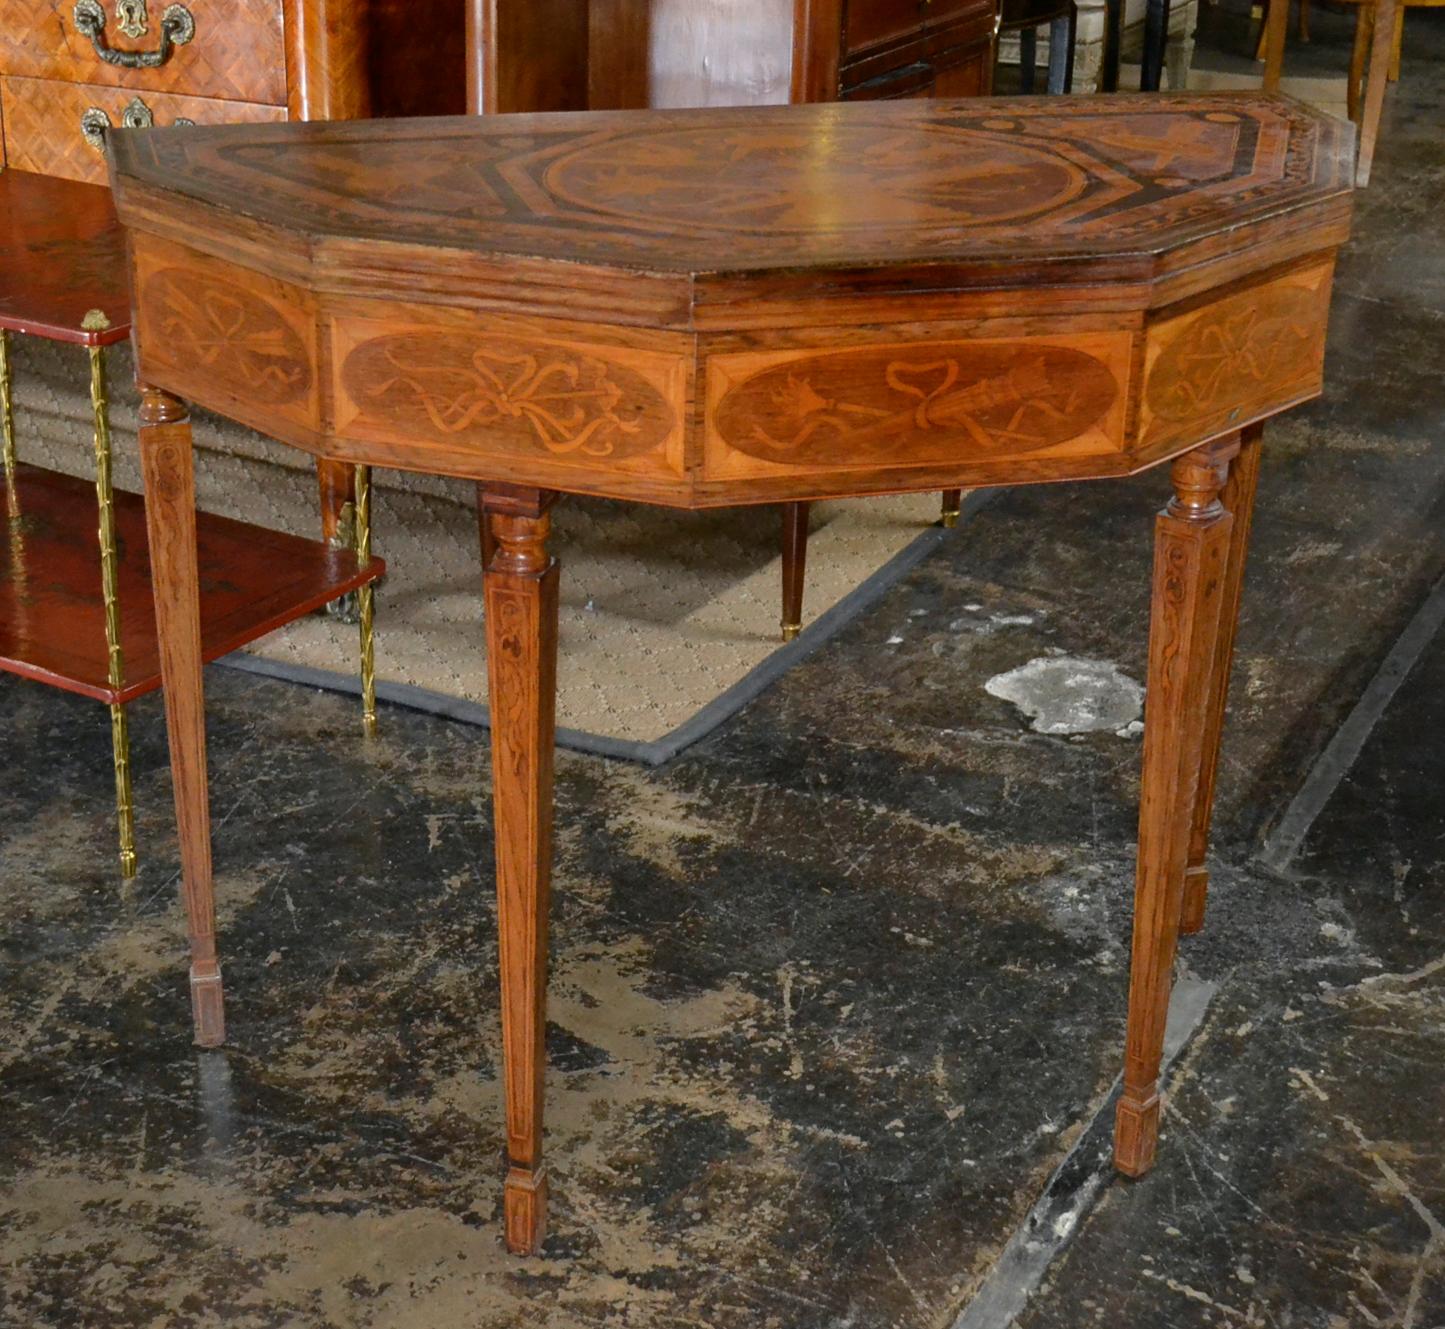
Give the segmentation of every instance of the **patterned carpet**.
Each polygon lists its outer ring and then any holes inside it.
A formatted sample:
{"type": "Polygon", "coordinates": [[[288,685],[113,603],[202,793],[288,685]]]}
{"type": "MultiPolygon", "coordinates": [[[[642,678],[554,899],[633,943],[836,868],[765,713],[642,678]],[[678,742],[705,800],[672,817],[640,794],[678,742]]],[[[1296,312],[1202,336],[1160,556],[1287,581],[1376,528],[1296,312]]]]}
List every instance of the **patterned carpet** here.
{"type": "MultiPolygon", "coordinates": [[[[574,745],[636,756],[626,745],[656,745],[779,652],[780,516],[774,507],[703,513],[674,512],[601,500],[575,500],[558,507],[552,547],[563,563],[558,722],[574,745]]],[[[486,697],[485,651],[473,492],[467,483],[378,471],[374,519],[375,547],[390,567],[378,599],[377,666],[383,698],[405,687],[415,703],[475,718],[486,697]]],[[[198,502],[202,508],[305,536],[318,531],[315,485],[308,458],[225,421],[197,420],[198,502]]],[[[814,506],[804,622],[812,622],[909,547],[937,521],[938,495],[921,495],[814,506]]],[[[15,352],[18,450],[23,459],[79,475],[91,475],[91,434],[83,357],[73,350],[18,337],[15,352]]],[[[355,628],[315,615],[271,635],[251,649],[265,661],[335,687],[352,685],[358,660],[355,628]]],[[[112,359],[117,484],[140,490],[131,363],[124,347],[112,359]]]]}

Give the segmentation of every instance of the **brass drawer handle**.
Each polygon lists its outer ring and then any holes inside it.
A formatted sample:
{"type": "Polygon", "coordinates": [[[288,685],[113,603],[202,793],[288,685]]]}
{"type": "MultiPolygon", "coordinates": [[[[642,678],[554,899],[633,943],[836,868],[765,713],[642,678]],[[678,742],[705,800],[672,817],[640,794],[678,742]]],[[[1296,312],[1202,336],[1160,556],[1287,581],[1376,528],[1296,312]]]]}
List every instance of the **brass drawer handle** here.
{"type": "MultiPolygon", "coordinates": [[[[91,107],[84,112],[80,121],[81,134],[89,146],[97,152],[103,154],[106,146],[106,134],[112,127],[112,123],[106,111],[98,107],[91,107]]],[[[122,110],[121,127],[128,129],[147,129],[154,126],[155,120],[153,111],[140,97],[136,97],[122,110]]],[[[177,126],[190,126],[195,124],[194,120],[180,116],[172,123],[177,126]]]]}
{"type": "MultiPolygon", "coordinates": [[[[176,47],[189,43],[195,35],[195,21],[190,11],[182,4],[174,3],[167,6],[162,15],[159,43],[152,51],[119,50],[110,46],[106,36],[106,15],[101,0],[77,0],[72,14],[76,31],[89,38],[97,55],[108,64],[129,69],[157,68],[167,63],[176,47]]],[[[118,8],[122,32],[143,34],[147,29],[145,8],[132,3],[118,8]]]]}

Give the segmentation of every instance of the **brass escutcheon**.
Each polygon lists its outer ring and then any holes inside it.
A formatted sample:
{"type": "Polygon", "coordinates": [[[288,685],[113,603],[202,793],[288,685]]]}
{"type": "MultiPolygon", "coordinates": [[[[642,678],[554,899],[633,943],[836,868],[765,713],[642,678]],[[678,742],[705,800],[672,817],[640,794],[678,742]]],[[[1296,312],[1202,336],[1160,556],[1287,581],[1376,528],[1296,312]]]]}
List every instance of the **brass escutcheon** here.
{"type": "Polygon", "coordinates": [[[115,11],[116,24],[120,32],[132,40],[136,40],[146,35],[149,30],[147,0],[116,0],[115,11]]]}

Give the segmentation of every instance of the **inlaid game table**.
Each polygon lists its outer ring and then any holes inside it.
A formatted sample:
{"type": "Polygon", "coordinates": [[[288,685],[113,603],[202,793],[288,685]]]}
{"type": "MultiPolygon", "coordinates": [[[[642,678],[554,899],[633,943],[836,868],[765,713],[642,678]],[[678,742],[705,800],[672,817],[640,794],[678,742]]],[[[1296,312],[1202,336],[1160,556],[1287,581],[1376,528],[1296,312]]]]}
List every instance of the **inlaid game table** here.
{"type": "Polygon", "coordinates": [[[685,112],[611,112],[379,123],[242,126],[113,135],[112,182],[130,245],[148,523],[188,916],[196,1041],[223,1041],[222,987],[214,931],[188,400],[326,459],[475,479],[483,529],[507,1131],[506,1244],[535,1251],[544,1231],[547,1185],[542,1156],[545,997],[551,843],[558,565],[548,552],[549,508],[564,493],[600,495],[685,508],[1123,476],[1170,461],[1173,497],[1158,516],[1126,1060],[1115,1138],[1118,1168],[1142,1175],[1156,1155],[1161,1054],[1178,935],[1202,926],[1210,810],[1264,419],[1318,394],[1335,252],[1349,234],[1352,130],[1279,96],[1176,96],[860,104],[685,112]]]}

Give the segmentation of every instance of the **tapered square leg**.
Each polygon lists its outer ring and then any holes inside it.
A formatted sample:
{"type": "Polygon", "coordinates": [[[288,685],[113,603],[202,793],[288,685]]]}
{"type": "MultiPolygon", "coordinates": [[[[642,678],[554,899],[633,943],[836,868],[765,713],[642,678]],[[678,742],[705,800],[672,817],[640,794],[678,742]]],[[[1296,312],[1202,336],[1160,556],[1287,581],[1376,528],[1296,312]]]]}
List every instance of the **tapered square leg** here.
{"type": "Polygon", "coordinates": [[[182,888],[191,952],[190,973],[196,1044],[210,1047],[224,1042],[223,993],[216,948],[201,649],[194,478],[191,433],[187,408],[178,399],[155,388],[143,387],[140,412],[140,442],[153,587],[182,866],[182,888]]]}
{"type": "Polygon", "coordinates": [[[1154,1163],[1159,1122],[1158,1082],[1177,942],[1184,877],[1203,750],[1205,708],[1215,663],[1232,519],[1219,500],[1230,461],[1240,448],[1238,434],[1180,457],[1172,466],[1174,497],[1157,519],[1133,939],[1124,1084],[1116,1121],[1115,1162],[1123,1173],[1142,1176],[1154,1163]]]}
{"type": "Polygon", "coordinates": [[[542,1151],[545,1061],[546,976],[552,839],[553,767],[559,572],[546,550],[553,493],[489,486],[481,502],[495,543],[485,576],[491,730],[508,1169],[503,1195],[507,1249],[517,1254],[536,1253],[545,1232],[547,1186],[542,1151]]]}
{"type": "Polygon", "coordinates": [[[962,490],[958,489],[942,491],[941,500],[941,524],[946,528],[955,528],[961,515],[962,490]]]}
{"type": "Polygon", "coordinates": [[[1227,482],[1220,496],[1223,507],[1233,517],[1212,679],[1208,695],[1199,785],[1195,801],[1180,928],[1183,934],[1197,933],[1203,926],[1209,880],[1207,858],[1220,752],[1235,645],[1260,462],[1262,426],[1254,426],[1242,433],[1241,450],[1230,464],[1227,482]]]}

